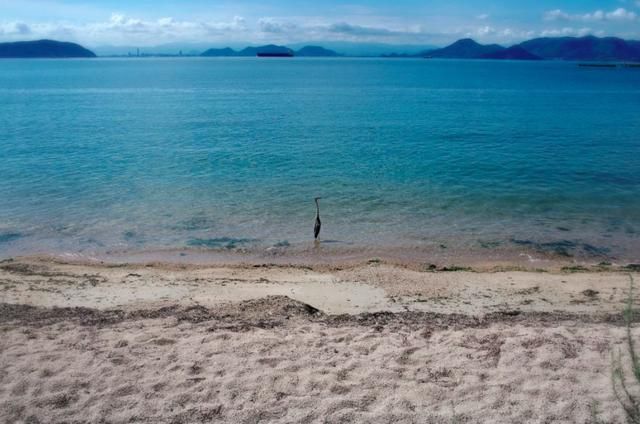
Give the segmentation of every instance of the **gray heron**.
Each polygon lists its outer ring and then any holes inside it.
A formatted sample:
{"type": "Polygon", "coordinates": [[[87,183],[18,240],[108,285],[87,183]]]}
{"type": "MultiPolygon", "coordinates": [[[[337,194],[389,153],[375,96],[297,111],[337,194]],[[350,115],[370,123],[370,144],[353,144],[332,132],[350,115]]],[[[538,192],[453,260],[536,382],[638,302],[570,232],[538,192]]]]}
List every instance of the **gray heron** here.
{"type": "Polygon", "coordinates": [[[316,215],[314,229],[314,236],[315,240],[317,240],[321,229],[321,222],[319,212],[319,205],[318,200],[322,199],[320,198],[322,197],[317,197],[313,200],[315,200],[316,208],[316,215]]]}

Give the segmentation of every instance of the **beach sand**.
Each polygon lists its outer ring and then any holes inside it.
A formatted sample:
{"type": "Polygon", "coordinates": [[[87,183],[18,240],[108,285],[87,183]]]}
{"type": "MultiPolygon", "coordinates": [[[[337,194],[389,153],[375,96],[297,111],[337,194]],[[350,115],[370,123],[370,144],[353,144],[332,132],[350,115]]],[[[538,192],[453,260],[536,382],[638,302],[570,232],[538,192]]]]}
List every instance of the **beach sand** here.
{"type": "MultiPolygon", "coordinates": [[[[285,422],[450,423],[513,422],[624,423],[626,415],[612,388],[612,355],[621,354],[623,363],[629,363],[623,310],[629,297],[630,274],[617,269],[585,272],[580,268],[553,269],[549,272],[442,270],[432,272],[375,261],[336,267],[247,265],[223,266],[65,263],[47,258],[26,258],[0,262],[0,422],[101,422],[234,423],[285,422]]],[[[640,329],[631,329],[632,338],[640,339],[640,329]]]]}

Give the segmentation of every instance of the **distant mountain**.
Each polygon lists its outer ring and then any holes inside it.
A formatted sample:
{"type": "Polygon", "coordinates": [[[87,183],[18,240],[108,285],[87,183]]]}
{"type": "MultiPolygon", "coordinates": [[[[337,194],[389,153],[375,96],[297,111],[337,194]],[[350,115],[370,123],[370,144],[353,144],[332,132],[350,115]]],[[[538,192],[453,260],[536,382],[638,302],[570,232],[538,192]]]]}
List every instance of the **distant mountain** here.
{"type": "Polygon", "coordinates": [[[626,41],[622,39],[614,37],[599,38],[594,36],[587,36],[579,38],[572,37],[552,38],[539,38],[523,42],[519,45],[528,52],[546,59],[573,60],[606,61],[635,61],[640,60],[640,42],[636,41],[626,41]]]}
{"type": "Polygon", "coordinates": [[[258,53],[281,54],[293,53],[294,56],[313,57],[335,57],[340,55],[336,52],[319,46],[305,46],[296,51],[284,46],[270,45],[264,45],[266,46],[252,47],[247,47],[239,51],[233,49],[228,47],[219,49],[213,48],[207,50],[201,54],[201,56],[212,57],[230,57],[234,56],[249,57],[254,57],[258,55],[258,53]]]}
{"type": "MultiPolygon", "coordinates": [[[[215,57],[238,56],[255,56],[259,53],[286,53],[293,52],[295,56],[316,57],[357,56],[419,57],[474,59],[540,60],[538,59],[589,61],[617,61],[640,62],[640,41],[608,37],[588,36],[584,37],[538,38],[507,48],[496,44],[482,45],[471,39],[463,39],[443,48],[426,48],[415,45],[396,45],[336,42],[328,41],[323,43],[323,47],[303,44],[295,44],[289,47],[270,44],[256,47],[248,47],[237,51],[238,44],[232,44],[232,47],[209,49],[200,54],[204,56],[215,57]]],[[[95,57],[95,53],[77,44],[50,40],[0,43],[0,58],[54,58],[95,57]]],[[[196,55],[205,48],[199,44],[168,44],[140,49],[140,55],[157,55],[169,52],[173,55],[196,55]]],[[[122,46],[118,47],[103,46],[98,48],[99,53],[105,55],[115,54],[117,55],[138,54],[138,48],[122,46]]]]}
{"type": "MultiPolygon", "coordinates": [[[[359,56],[376,57],[385,54],[417,55],[421,51],[437,49],[438,45],[394,44],[351,42],[326,40],[321,42],[315,41],[297,42],[286,46],[297,52],[307,46],[320,45],[326,49],[335,51],[340,56],[359,56]]],[[[139,46],[135,45],[101,45],[93,46],[92,50],[99,56],[123,56],[136,55],[138,48],[141,55],[177,55],[181,52],[185,55],[200,55],[212,46],[208,43],[196,42],[177,42],[164,44],[139,46]]],[[[234,41],[225,46],[238,51],[251,44],[251,41],[234,41]]]]}
{"type": "Polygon", "coordinates": [[[50,40],[39,40],[37,41],[26,41],[20,42],[0,43],[0,58],[91,58],[97,56],[91,51],[86,49],[78,44],[66,42],[62,42],[50,40]]]}
{"type": "Polygon", "coordinates": [[[544,59],[529,52],[520,46],[513,46],[508,48],[490,53],[484,54],[480,58],[487,59],[510,60],[542,60],[544,59]]]}
{"type": "Polygon", "coordinates": [[[294,52],[296,56],[309,57],[336,57],[340,55],[336,52],[319,46],[306,46],[294,52]]]}
{"type": "MultiPolygon", "coordinates": [[[[382,55],[389,55],[393,54],[402,55],[416,55],[421,52],[427,50],[432,50],[439,47],[431,45],[395,44],[372,43],[337,41],[322,41],[322,46],[327,49],[333,50],[342,56],[363,57],[378,57],[382,55]]],[[[288,45],[295,50],[299,50],[309,44],[313,45],[313,43],[306,42],[304,43],[296,43],[288,45]]]]}
{"type": "Polygon", "coordinates": [[[261,46],[257,47],[247,47],[237,53],[237,56],[257,56],[258,53],[265,54],[283,54],[292,53],[293,51],[287,47],[270,44],[270,45],[261,46]]]}
{"type": "Polygon", "coordinates": [[[506,49],[498,44],[484,45],[480,44],[471,39],[461,39],[446,47],[439,49],[423,52],[423,56],[435,58],[477,59],[487,55],[491,55],[506,49]]]}
{"type": "Polygon", "coordinates": [[[444,48],[423,52],[422,56],[434,58],[481,59],[524,60],[538,60],[543,59],[597,61],[640,61],[640,41],[629,41],[613,37],[600,38],[592,36],[578,38],[572,37],[550,38],[539,38],[530,40],[508,48],[496,44],[488,45],[482,45],[470,39],[462,39],[444,48]]]}
{"type": "Polygon", "coordinates": [[[227,48],[223,48],[219,49],[213,48],[207,50],[201,54],[201,56],[212,57],[221,57],[236,56],[238,52],[228,47],[227,48]]]}
{"type": "Polygon", "coordinates": [[[258,53],[281,54],[293,53],[294,51],[284,46],[279,46],[271,44],[257,47],[247,47],[239,51],[229,48],[216,49],[214,48],[207,50],[201,54],[201,56],[212,57],[228,57],[232,56],[249,57],[254,57],[258,55],[258,53]]]}

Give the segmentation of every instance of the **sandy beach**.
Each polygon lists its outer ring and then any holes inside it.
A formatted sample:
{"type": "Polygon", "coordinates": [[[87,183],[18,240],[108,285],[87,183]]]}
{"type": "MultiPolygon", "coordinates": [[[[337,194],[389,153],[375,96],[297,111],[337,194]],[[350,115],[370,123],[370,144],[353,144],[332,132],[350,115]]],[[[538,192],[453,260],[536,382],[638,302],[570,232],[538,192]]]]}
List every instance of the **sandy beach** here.
{"type": "MultiPolygon", "coordinates": [[[[512,422],[623,423],[627,419],[612,387],[612,353],[628,357],[625,322],[622,313],[628,299],[631,273],[619,268],[587,272],[575,267],[542,272],[453,270],[420,270],[374,261],[339,267],[257,265],[79,264],[44,258],[27,258],[0,262],[0,422],[68,422],[156,422],[179,423],[210,422],[250,423],[267,422],[358,422],[391,423],[512,422]]],[[[640,337],[634,326],[631,336],[640,337]]]]}

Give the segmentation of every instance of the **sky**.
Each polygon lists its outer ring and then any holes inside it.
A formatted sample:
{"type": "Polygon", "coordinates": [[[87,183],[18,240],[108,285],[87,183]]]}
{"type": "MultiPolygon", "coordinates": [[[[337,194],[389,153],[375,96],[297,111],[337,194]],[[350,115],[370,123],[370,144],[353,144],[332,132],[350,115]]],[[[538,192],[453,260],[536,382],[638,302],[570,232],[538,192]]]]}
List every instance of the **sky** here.
{"type": "Polygon", "coordinates": [[[0,0],[0,41],[31,40],[45,38],[77,42],[89,47],[104,46],[153,46],[178,43],[205,43],[214,47],[235,46],[244,44],[348,42],[414,45],[444,45],[461,38],[473,38],[480,42],[496,42],[508,45],[539,36],[557,36],[608,35],[640,39],[640,0],[359,0],[344,1],[332,0],[244,0],[226,1],[204,0],[0,0]]]}

